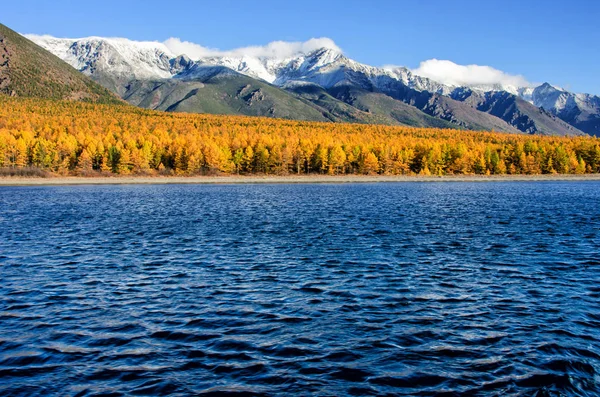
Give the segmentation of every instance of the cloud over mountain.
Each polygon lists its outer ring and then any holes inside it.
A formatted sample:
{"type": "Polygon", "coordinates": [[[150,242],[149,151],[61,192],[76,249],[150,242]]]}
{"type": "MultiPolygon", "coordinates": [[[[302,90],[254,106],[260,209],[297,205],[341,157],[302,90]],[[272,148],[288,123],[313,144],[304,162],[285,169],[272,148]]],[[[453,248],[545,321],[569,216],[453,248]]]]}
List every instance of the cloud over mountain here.
{"type": "Polygon", "coordinates": [[[322,48],[329,48],[341,52],[341,49],[336,45],[334,41],[328,38],[313,38],[303,42],[295,42],[275,41],[263,46],[251,46],[223,51],[202,46],[198,44],[176,38],[170,38],[162,43],[174,54],[179,55],[184,54],[193,59],[199,59],[209,57],[221,57],[225,56],[238,57],[244,56],[261,57],[280,59],[284,59],[300,53],[307,53],[322,48]]]}
{"type": "Polygon", "coordinates": [[[431,59],[426,61],[421,62],[419,67],[411,71],[417,75],[422,76],[444,84],[456,86],[491,85],[496,85],[522,87],[533,86],[522,75],[512,75],[489,66],[473,65],[460,65],[448,60],[431,59]]]}

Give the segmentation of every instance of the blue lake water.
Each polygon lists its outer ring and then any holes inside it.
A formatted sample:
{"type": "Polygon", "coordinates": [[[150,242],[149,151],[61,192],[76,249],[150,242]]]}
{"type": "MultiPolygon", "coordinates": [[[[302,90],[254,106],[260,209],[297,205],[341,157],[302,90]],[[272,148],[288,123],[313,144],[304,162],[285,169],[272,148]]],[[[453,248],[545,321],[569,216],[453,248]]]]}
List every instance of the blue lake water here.
{"type": "Polygon", "coordinates": [[[600,396],[600,182],[530,182],[260,185],[225,185],[0,187],[0,396],[239,395],[361,395],[600,396]]]}

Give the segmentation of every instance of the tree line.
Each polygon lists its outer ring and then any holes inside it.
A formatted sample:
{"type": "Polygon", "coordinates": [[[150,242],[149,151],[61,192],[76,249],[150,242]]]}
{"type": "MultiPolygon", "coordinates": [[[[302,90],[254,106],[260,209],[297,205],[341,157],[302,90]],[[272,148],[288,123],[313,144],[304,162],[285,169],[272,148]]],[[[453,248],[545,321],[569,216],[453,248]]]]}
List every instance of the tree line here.
{"type": "Polygon", "coordinates": [[[34,167],[62,175],[86,175],[95,173],[196,175],[201,174],[373,174],[396,175],[507,174],[600,173],[600,139],[591,137],[555,137],[427,128],[307,122],[255,117],[203,115],[159,112],[122,105],[103,105],[80,102],[46,100],[0,96],[0,168],[14,167],[19,168],[34,167]]]}

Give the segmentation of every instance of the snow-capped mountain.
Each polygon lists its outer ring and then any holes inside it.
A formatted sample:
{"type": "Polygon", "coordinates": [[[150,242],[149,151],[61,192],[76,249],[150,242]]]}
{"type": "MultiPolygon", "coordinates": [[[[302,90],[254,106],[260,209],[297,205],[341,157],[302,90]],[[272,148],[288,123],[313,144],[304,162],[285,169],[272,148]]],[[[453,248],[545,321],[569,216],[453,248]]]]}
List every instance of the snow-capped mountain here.
{"type": "Polygon", "coordinates": [[[277,86],[283,86],[298,83],[313,83],[325,88],[330,88],[340,84],[348,83],[351,74],[359,74],[367,77],[372,84],[377,85],[378,78],[387,77],[396,80],[413,89],[435,93],[444,94],[450,93],[454,88],[413,74],[408,68],[398,67],[392,69],[369,66],[350,59],[338,50],[329,48],[321,48],[308,53],[299,53],[292,57],[281,59],[272,58],[244,57],[235,58],[229,57],[212,57],[198,60],[198,63],[224,66],[252,77],[261,79],[277,86]]]}
{"type": "MultiPolygon", "coordinates": [[[[324,48],[282,56],[226,53],[192,59],[186,54],[174,54],[164,43],[131,41],[126,39],[93,37],[80,39],[60,39],[48,36],[27,35],[29,39],[53,53],[77,69],[124,96],[127,82],[137,80],[153,80],[172,79],[184,81],[198,80],[214,75],[215,67],[221,67],[286,89],[303,84],[312,84],[328,90],[342,86],[354,86],[369,91],[378,91],[414,106],[417,101],[415,92],[426,92],[432,95],[440,95],[466,103],[478,110],[493,108],[488,102],[499,98],[489,93],[505,93],[550,112],[546,117],[557,116],[573,126],[594,134],[600,133],[600,98],[592,95],[571,93],[547,84],[536,87],[521,87],[506,85],[480,85],[460,86],[444,84],[418,75],[404,67],[393,67],[383,68],[366,65],[347,58],[338,48],[324,48]]],[[[501,117],[510,124],[521,117],[524,105],[517,101],[514,106],[521,109],[501,117]]],[[[535,125],[521,131],[534,133],[538,130],[535,125]]],[[[563,125],[551,127],[569,133],[563,125]]],[[[543,125],[552,125],[547,120],[543,125]]]]}
{"type": "Polygon", "coordinates": [[[539,107],[558,113],[568,114],[578,110],[586,112],[597,112],[600,104],[600,97],[588,94],[575,94],[549,84],[546,83],[534,88],[531,95],[532,103],[539,107]]]}
{"type": "Polygon", "coordinates": [[[550,112],[570,124],[592,135],[600,136],[600,97],[588,94],[575,94],[549,84],[545,83],[533,89],[531,96],[533,104],[550,112]]]}
{"type": "Polygon", "coordinates": [[[98,70],[108,71],[115,76],[140,79],[159,78],[170,78],[176,73],[170,64],[176,57],[164,44],[156,42],[140,42],[117,38],[109,38],[91,37],[83,39],[61,39],[48,36],[41,36],[27,35],[29,39],[56,55],[75,68],[87,74],[92,74],[98,70]]]}
{"type": "Polygon", "coordinates": [[[223,66],[243,74],[280,86],[296,81],[309,82],[328,88],[346,80],[346,71],[362,73],[373,79],[383,75],[392,78],[414,89],[442,94],[449,94],[455,87],[447,86],[413,74],[408,68],[400,67],[389,69],[374,67],[356,62],[346,57],[337,49],[323,48],[307,53],[298,53],[290,57],[282,58],[250,56],[231,56],[209,57],[192,60],[185,54],[173,54],[163,43],[134,41],[120,38],[107,38],[93,37],[78,39],[64,39],[47,36],[25,35],[30,39],[84,73],[92,75],[97,71],[110,71],[111,75],[136,79],[195,78],[192,65],[223,66]],[[178,60],[178,55],[188,60],[183,65],[178,60]]]}
{"type": "MultiPolygon", "coordinates": [[[[194,72],[189,70],[193,64],[199,65],[223,66],[243,74],[280,86],[296,81],[313,83],[328,88],[345,81],[349,71],[363,74],[374,82],[381,76],[392,78],[415,90],[447,95],[455,90],[465,86],[446,85],[415,74],[405,67],[382,68],[365,65],[347,58],[341,51],[331,48],[323,48],[307,53],[298,53],[286,58],[265,57],[247,55],[235,56],[214,56],[191,60],[186,54],[174,54],[163,43],[134,41],[120,38],[108,38],[92,37],[80,39],[61,39],[48,36],[27,35],[31,40],[58,56],[77,69],[87,74],[92,74],[97,70],[108,70],[114,75],[138,79],[181,78],[195,78],[194,72]],[[181,62],[182,57],[186,62],[181,62]]],[[[472,85],[467,87],[477,92],[506,91],[532,102],[533,88],[502,85],[472,85]]]]}

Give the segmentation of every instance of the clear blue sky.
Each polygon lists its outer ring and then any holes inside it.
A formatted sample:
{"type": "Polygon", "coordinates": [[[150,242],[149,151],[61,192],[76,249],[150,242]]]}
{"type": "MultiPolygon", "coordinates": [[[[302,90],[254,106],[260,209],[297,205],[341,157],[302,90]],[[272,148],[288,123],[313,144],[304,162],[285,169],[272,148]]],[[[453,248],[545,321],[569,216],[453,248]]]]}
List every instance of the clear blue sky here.
{"type": "Polygon", "coordinates": [[[354,60],[377,66],[391,64],[417,67],[421,61],[433,58],[447,59],[460,64],[488,65],[512,74],[522,74],[531,82],[550,82],[578,92],[600,93],[600,0],[513,0],[495,1],[473,0],[374,0],[370,1],[340,0],[305,0],[301,1],[271,0],[246,1],[228,0],[131,1],[125,0],[78,1],[58,0],[21,0],[3,2],[0,22],[22,33],[48,34],[60,37],[106,36],[145,40],[164,40],[170,37],[177,37],[212,48],[227,49],[251,45],[262,45],[274,40],[301,41],[314,37],[330,37],[354,60]]]}

